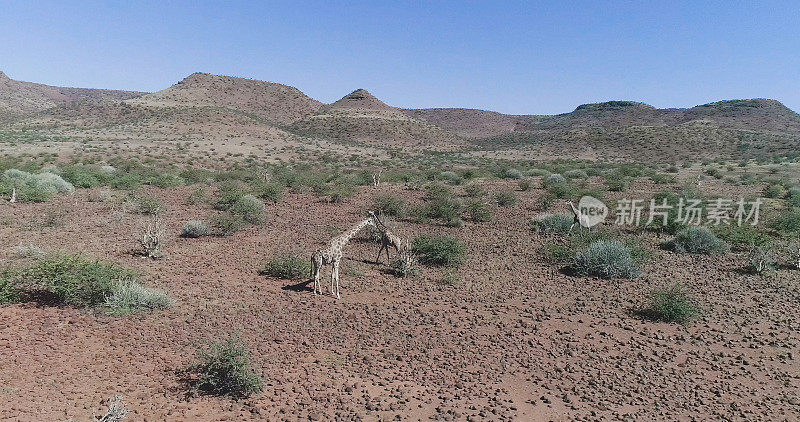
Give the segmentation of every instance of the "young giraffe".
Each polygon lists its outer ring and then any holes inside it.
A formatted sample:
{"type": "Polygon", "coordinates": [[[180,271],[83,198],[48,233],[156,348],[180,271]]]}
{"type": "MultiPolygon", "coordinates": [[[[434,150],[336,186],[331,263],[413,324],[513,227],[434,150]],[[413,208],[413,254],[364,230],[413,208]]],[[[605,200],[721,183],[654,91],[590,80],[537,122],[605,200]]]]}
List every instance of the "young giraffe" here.
{"type": "Polygon", "coordinates": [[[319,288],[319,294],[323,294],[320,283],[320,276],[321,270],[324,265],[331,265],[331,293],[335,293],[337,298],[340,298],[339,287],[339,268],[340,262],[343,256],[343,248],[350,240],[357,233],[367,226],[372,226],[377,227],[375,213],[369,212],[370,216],[353,226],[350,230],[335,237],[330,241],[325,249],[318,249],[312,254],[311,261],[311,269],[314,280],[314,294],[316,295],[319,288]]]}
{"type": "Polygon", "coordinates": [[[385,249],[387,257],[387,262],[390,262],[389,249],[390,247],[394,248],[398,255],[403,244],[401,238],[395,234],[376,216],[377,227],[381,232],[381,248],[380,248],[375,262],[380,263],[381,254],[385,249]]]}
{"type": "MultiPolygon", "coordinates": [[[[568,200],[566,203],[569,205],[574,215],[574,219],[572,225],[570,226],[569,233],[571,233],[571,231],[576,224],[581,228],[585,225],[581,223],[583,219],[584,222],[587,216],[583,215],[578,207],[576,207],[572,201],[568,200]]],[[[590,231],[592,230],[589,228],[587,229],[590,231]]],[[[588,224],[586,224],[586,227],[588,227],[588,224]]]]}

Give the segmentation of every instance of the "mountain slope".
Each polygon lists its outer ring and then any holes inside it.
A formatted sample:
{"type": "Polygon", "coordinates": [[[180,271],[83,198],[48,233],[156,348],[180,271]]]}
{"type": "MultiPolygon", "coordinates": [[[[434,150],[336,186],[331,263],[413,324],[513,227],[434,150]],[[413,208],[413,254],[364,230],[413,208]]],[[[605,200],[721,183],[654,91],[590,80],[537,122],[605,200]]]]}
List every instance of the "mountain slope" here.
{"type": "Polygon", "coordinates": [[[410,147],[421,147],[441,149],[451,149],[455,146],[465,144],[464,140],[453,133],[434,125],[420,121],[408,116],[399,109],[387,105],[362,88],[358,89],[331,104],[324,106],[315,114],[293,123],[289,128],[292,132],[306,137],[343,142],[353,142],[389,148],[410,147]]]}
{"type": "Polygon", "coordinates": [[[0,72],[0,134],[8,139],[39,137],[43,139],[168,141],[183,140],[210,145],[225,144],[235,154],[237,145],[266,152],[279,145],[314,145],[322,149],[338,148],[350,151],[398,150],[411,153],[431,151],[460,151],[488,157],[525,158],[579,158],[612,161],[672,162],[699,159],[733,159],[800,154],[800,116],[777,101],[764,99],[720,101],[684,109],[677,108],[659,109],[639,102],[617,101],[581,105],[571,112],[557,115],[509,115],[483,110],[448,108],[426,109],[401,109],[390,106],[363,89],[358,89],[330,104],[324,104],[289,86],[250,79],[195,73],[165,90],[150,94],[121,91],[63,88],[12,80],[0,72]]]}
{"type": "Polygon", "coordinates": [[[322,103],[307,96],[296,88],[285,85],[249,79],[200,73],[194,73],[180,82],[164,90],[137,98],[129,103],[153,107],[223,107],[249,113],[279,125],[289,124],[318,111],[322,103]]]}
{"type": "Polygon", "coordinates": [[[42,111],[52,107],[84,100],[101,101],[118,101],[137,97],[143,93],[136,92],[112,90],[58,87],[34,83],[13,80],[0,71],[0,118],[4,117],[8,119],[42,111]]]}

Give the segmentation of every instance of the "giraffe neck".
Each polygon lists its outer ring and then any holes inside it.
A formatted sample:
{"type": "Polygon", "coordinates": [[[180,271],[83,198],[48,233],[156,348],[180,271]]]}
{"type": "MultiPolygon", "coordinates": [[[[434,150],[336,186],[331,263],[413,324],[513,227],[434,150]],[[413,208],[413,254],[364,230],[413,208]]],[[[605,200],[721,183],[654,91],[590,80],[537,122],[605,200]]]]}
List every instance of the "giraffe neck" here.
{"type": "Polygon", "coordinates": [[[348,243],[351,239],[354,236],[361,230],[367,226],[374,224],[370,218],[369,218],[360,222],[354,226],[347,232],[346,232],[336,239],[338,241],[334,243],[336,243],[342,247],[348,243]]]}
{"type": "Polygon", "coordinates": [[[579,215],[580,213],[579,209],[571,202],[569,202],[569,204],[574,214],[579,215]]]}

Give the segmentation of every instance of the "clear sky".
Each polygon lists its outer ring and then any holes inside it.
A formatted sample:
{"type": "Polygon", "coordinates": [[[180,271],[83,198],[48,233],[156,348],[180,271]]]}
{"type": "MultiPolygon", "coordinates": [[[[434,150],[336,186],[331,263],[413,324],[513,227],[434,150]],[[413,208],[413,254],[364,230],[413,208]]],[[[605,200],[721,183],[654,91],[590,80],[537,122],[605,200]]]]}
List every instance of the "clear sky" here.
{"type": "Polygon", "coordinates": [[[12,78],[55,85],[152,91],[164,89],[196,71],[259,79],[291,85],[322,101],[331,102],[358,88],[364,88],[391,105],[403,107],[469,107],[519,114],[551,114],[572,111],[578,104],[610,100],[637,100],[659,107],[686,107],[718,100],[761,97],[777,99],[796,111],[800,111],[800,3],[796,1],[560,1],[390,2],[372,1],[284,2],[236,1],[199,2],[167,1],[92,2],[0,1],[0,69],[12,78]]]}

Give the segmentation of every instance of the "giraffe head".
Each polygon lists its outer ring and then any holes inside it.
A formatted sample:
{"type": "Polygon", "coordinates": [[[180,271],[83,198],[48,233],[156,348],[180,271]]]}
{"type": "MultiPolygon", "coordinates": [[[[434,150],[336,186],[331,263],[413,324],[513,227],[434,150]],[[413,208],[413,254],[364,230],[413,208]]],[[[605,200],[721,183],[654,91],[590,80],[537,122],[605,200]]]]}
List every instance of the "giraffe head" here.
{"type": "Polygon", "coordinates": [[[369,211],[370,216],[372,219],[375,226],[380,229],[384,229],[387,228],[387,227],[375,212],[371,211],[369,211]]]}

